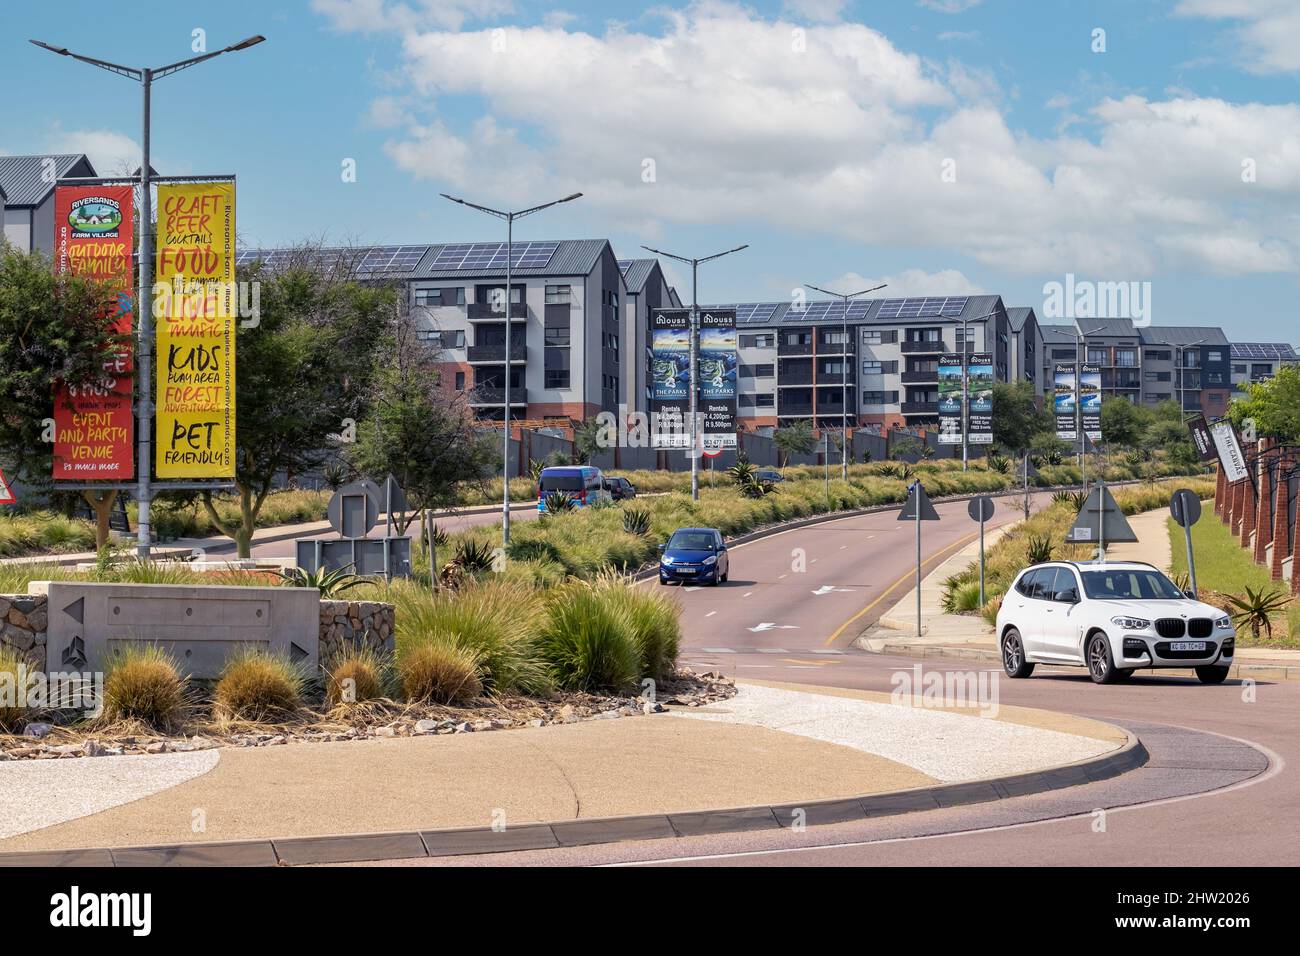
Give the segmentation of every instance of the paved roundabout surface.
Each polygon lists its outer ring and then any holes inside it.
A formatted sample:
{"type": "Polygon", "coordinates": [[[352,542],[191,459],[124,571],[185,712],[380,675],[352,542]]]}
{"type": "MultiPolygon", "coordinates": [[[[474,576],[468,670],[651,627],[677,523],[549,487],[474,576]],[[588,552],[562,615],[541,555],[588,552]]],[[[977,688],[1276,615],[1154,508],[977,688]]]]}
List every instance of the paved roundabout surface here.
{"type": "MultiPolygon", "coordinates": [[[[1294,769],[1300,753],[1294,718],[1300,711],[1300,683],[1234,681],[1207,687],[1189,676],[1138,676],[1125,685],[1095,686],[1081,668],[1040,667],[1031,680],[998,680],[1000,703],[1092,717],[1137,733],[1151,757],[1144,766],[1116,778],[1031,796],[839,824],[550,850],[408,861],[414,865],[627,864],[663,862],[700,865],[1294,865],[1300,861],[1300,793],[1294,769]]],[[[914,528],[891,512],[841,519],[761,539],[734,549],[731,582],[717,588],[682,588],[685,663],[748,679],[889,692],[901,672],[915,672],[917,659],[873,654],[850,647],[852,640],[910,587],[914,528]]],[[[962,501],[938,505],[941,520],[923,527],[923,551],[927,570],[970,540],[976,529],[962,501]]],[[[989,669],[985,664],[934,659],[923,662],[925,672],[989,669]]],[[[991,526],[1010,522],[1018,516],[1010,498],[1000,504],[991,526]]]]}

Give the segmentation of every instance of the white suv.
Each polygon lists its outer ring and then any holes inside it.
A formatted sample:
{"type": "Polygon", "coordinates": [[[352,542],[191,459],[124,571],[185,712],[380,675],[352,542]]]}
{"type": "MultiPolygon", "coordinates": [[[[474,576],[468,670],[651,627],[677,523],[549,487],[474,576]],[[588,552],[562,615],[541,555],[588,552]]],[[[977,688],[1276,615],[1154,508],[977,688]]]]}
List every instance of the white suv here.
{"type": "Polygon", "coordinates": [[[1012,678],[1030,677],[1036,663],[1085,665],[1095,683],[1111,683],[1128,678],[1138,668],[1194,668],[1199,679],[1206,684],[1220,684],[1228,674],[1235,646],[1235,630],[1231,619],[1221,610],[1193,599],[1153,565],[1137,562],[1079,563],[1062,561],[1035,565],[1022,570],[1003,599],[996,624],[1004,670],[1012,678]]]}

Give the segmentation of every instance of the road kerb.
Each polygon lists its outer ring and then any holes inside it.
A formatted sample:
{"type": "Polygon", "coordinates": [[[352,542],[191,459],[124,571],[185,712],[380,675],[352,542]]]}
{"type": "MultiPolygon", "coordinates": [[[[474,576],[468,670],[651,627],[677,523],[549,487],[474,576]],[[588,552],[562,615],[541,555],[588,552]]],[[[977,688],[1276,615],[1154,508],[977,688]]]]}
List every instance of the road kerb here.
{"type": "Polygon", "coordinates": [[[698,835],[850,822],[922,810],[997,801],[1113,778],[1144,765],[1149,756],[1138,736],[1126,731],[1126,743],[1119,749],[1068,765],[998,778],[940,784],[919,788],[798,804],[764,805],[667,814],[663,813],[530,824],[510,829],[464,828],[335,835],[163,846],[0,853],[0,866],[96,865],[113,867],[218,865],[223,866],[292,865],[367,862],[593,845],[652,839],[677,839],[698,835]]]}

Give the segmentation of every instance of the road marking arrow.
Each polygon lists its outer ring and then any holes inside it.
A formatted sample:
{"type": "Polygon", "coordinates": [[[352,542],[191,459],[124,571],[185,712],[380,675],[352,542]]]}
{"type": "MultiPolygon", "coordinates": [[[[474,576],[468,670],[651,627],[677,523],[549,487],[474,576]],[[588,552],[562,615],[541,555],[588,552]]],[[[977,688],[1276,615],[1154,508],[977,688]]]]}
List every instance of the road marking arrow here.
{"type": "Polygon", "coordinates": [[[775,629],[798,629],[798,626],[792,625],[780,625],[773,622],[763,622],[755,626],[748,628],[751,632],[757,633],[775,629]]]}
{"type": "Polygon", "coordinates": [[[818,589],[811,591],[812,594],[819,596],[834,592],[849,593],[856,589],[846,588],[841,588],[828,585],[824,585],[818,589]]]}

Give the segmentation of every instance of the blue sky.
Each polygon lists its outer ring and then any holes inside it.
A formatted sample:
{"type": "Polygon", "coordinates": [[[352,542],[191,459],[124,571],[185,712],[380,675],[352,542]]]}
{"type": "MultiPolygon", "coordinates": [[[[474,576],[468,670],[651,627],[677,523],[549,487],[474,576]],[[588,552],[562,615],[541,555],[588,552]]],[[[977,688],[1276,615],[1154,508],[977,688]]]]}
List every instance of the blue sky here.
{"type": "Polygon", "coordinates": [[[193,30],[205,30],[209,50],[259,32],[270,42],[164,79],[154,89],[153,165],[163,173],[236,173],[240,235],[246,245],[277,245],[308,238],[369,243],[496,240],[497,223],[437,198],[445,190],[492,205],[528,205],[581,189],[586,198],[518,224],[520,238],[609,237],[621,256],[637,255],[641,243],[700,256],[747,241],[751,249],[701,270],[701,301],[784,299],[804,281],[846,290],[885,280],[895,294],[1000,292],[1010,304],[1043,305],[1043,285],[1072,273],[1082,280],[1150,282],[1156,324],[1222,324],[1234,339],[1296,340],[1300,215],[1300,109],[1293,103],[1300,56],[1288,41],[1300,28],[1293,0],[1114,0],[1089,3],[1011,0],[793,0],[748,4],[533,3],[526,0],[229,0],[217,10],[137,1],[129,18],[100,3],[65,1],[9,13],[0,80],[13,94],[0,102],[0,152],[87,151],[105,173],[117,172],[139,148],[139,95],[132,83],[29,46],[28,36],[118,62],[159,65],[192,55],[193,30]],[[348,159],[356,162],[355,183],[340,176],[348,159]]]}

